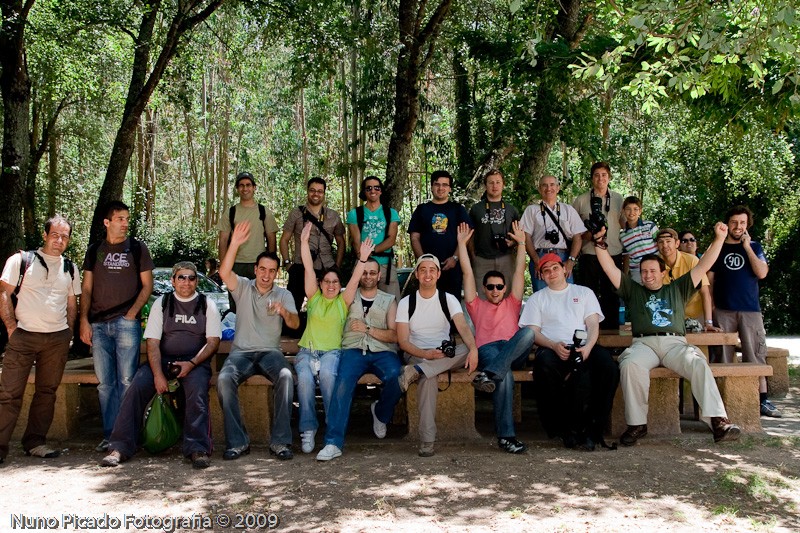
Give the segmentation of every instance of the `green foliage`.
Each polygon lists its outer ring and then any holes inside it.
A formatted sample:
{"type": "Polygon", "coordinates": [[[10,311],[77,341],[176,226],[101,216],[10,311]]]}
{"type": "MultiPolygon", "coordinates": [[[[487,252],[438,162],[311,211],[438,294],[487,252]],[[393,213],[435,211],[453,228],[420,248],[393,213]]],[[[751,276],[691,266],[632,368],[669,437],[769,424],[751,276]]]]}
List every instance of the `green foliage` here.
{"type": "Polygon", "coordinates": [[[180,261],[192,261],[201,269],[206,259],[217,256],[215,244],[216,233],[205,233],[193,227],[189,226],[184,228],[179,227],[165,232],[156,232],[146,229],[140,231],[138,237],[146,243],[156,266],[170,267],[180,261]]]}

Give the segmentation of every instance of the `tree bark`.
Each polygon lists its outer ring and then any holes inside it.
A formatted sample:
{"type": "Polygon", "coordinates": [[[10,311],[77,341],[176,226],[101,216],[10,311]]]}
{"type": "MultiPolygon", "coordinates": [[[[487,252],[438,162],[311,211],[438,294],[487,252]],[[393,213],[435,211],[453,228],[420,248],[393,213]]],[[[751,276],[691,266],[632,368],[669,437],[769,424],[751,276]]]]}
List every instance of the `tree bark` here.
{"type": "Polygon", "coordinates": [[[408,178],[408,164],[411,155],[413,135],[419,118],[420,104],[419,100],[421,77],[432,60],[434,49],[441,26],[451,7],[452,0],[441,0],[426,22],[425,19],[427,2],[416,0],[399,0],[399,32],[400,50],[398,56],[398,64],[395,80],[395,109],[392,132],[387,153],[387,165],[384,197],[396,208],[400,207],[408,178]]]}
{"type": "Polygon", "coordinates": [[[471,180],[475,169],[473,143],[471,131],[471,96],[468,71],[464,65],[460,54],[457,49],[453,55],[453,68],[455,79],[455,96],[454,100],[455,108],[455,149],[457,161],[456,182],[463,186],[471,180]]]}

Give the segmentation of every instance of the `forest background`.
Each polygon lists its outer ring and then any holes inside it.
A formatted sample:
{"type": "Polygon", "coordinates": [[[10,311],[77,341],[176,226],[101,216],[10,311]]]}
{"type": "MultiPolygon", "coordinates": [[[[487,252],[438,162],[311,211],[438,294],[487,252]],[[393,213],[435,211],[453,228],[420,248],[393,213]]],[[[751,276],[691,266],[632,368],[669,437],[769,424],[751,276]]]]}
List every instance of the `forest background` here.
{"type": "MultiPolygon", "coordinates": [[[[258,200],[268,206],[281,224],[290,209],[305,202],[305,180],[314,175],[328,179],[328,205],[343,214],[357,204],[358,185],[366,174],[385,179],[385,195],[407,223],[414,207],[429,197],[429,172],[442,167],[456,175],[455,198],[468,205],[480,197],[484,172],[496,166],[505,172],[508,195],[521,209],[536,198],[536,183],[544,171],[562,179],[561,200],[569,202],[589,186],[588,169],[595,160],[611,162],[614,190],[644,199],[644,217],[663,227],[692,230],[706,246],[714,224],[732,204],[747,203],[756,214],[752,234],[766,249],[772,268],[761,289],[767,328],[771,334],[800,332],[800,315],[793,287],[800,286],[800,203],[798,21],[794,1],[765,0],[760,2],[445,0],[1,0],[0,77],[3,129],[0,226],[0,259],[41,242],[41,221],[55,212],[67,216],[75,226],[68,254],[80,262],[88,242],[103,235],[98,206],[119,198],[132,205],[133,232],[149,244],[158,265],[171,265],[178,257],[198,261],[216,254],[216,223],[233,201],[233,176],[243,169],[255,174],[258,200]]],[[[401,230],[400,263],[410,262],[410,245],[401,230]]]]}

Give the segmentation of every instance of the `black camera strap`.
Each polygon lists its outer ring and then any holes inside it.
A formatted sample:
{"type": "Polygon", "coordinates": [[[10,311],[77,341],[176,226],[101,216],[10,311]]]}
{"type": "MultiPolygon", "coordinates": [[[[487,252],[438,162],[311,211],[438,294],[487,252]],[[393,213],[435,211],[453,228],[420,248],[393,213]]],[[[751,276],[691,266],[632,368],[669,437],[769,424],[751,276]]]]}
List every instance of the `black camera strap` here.
{"type": "Polygon", "coordinates": [[[544,217],[545,211],[552,220],[563,237],[568,251],[571,245],[570,240],[566,235],[565,232],[559,223],[560,219],[560,206],[558,202],[556,202],[556,206],[558,215],[558,218],[554,215],[547,205],[542,201],[540,203],[540,208],[542,213],[543,221],[545,220],[544,217]]]}

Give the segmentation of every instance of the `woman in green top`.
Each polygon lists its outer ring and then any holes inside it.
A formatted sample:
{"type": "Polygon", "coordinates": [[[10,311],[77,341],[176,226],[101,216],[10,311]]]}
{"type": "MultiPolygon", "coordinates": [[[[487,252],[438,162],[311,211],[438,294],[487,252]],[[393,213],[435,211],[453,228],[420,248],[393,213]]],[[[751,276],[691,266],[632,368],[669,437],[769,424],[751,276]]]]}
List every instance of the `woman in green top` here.
{"type": "Polygon", "coordinates": [[[339,272],[335,267],[324,269],[319,280],[314,269],[309,243],[312,223],[307,221],[301,234],[301,257],[304,268],[304,282],[307,301],[307,326],[298,344],[301,348],[294,362],[298,380],[297,393],[299,408],[299,425],[303,453],[311,453],[314,449],[316,432],[318,427],[315,405],[315,377],[318,377],[326,416],[332,399],[340,355],[343,330],[349,307],[353,301],[366,260],[375,248],[370,238],[361,243],[357,262],[347,286],[342,293],[339,272]]]}

